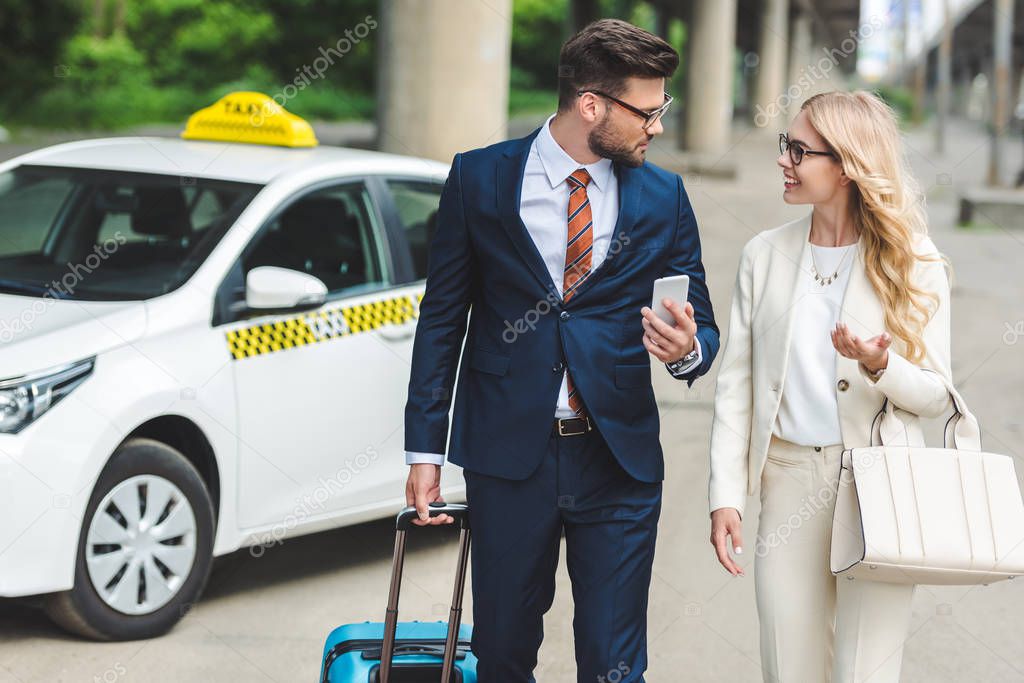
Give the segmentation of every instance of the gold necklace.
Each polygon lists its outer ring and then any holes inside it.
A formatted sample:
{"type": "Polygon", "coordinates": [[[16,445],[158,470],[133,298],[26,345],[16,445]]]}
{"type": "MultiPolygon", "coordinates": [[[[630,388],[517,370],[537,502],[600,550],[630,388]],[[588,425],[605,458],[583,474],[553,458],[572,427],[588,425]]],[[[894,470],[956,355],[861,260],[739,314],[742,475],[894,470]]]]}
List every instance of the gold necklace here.
{"type": "Polygon", "coordinates": [[[812,264],[811,271],[815,280],[820,286],[825,287],[831,284],[838,276],[840,270],[847,255],[856,244],[856,243],[849,245],[843,254],[835,270],[831,275],[823,276],[819,273],[814,255],[813,242],[810,246],[812,264]]]}

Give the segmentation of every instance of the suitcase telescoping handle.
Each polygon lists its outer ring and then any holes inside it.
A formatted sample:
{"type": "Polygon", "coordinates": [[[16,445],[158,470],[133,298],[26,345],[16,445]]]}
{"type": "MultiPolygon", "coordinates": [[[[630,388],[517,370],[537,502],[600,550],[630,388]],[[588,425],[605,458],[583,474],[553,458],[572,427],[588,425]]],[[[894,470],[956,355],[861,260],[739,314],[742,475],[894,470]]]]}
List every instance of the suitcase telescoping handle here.
{"type": "MultiPolygon", "coordinates": [[[[445,644],[441,679],[442,683],[450,683],[456,655],[456,647],[461,624],[462,604],[470,539],[469,511],[467,505],[452,503],[437,502],[429,504],[429,516],[434,517],[444,514],[452,516],[460,528],[459,553],[452,601],[445,644]]],[[[398,621],[398,606],[404,560],[406,537],[407,531],[414,526],[411,521],[418,517],[415,507],[410,506],[403,509],[398,515],[396,521],[396,534],[390,588],[384,628],[379,675],[379,683],[389,683],[398,621]]]]}

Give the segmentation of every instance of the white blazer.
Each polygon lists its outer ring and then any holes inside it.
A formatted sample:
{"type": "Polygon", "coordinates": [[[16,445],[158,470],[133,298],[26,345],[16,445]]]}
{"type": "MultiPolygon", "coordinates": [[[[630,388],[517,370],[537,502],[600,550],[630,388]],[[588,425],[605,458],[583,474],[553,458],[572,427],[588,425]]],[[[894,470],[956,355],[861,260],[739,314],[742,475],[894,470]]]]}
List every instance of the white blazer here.
{"type": "MultiPolygon", "coordinates": [[[[731,506],[743,514],[746,497],[757,492],[784,386],[790,345],[801,341],[792,339],[791,315],[797,290],[799,269],[808,249],[811,217],[806,217],[760,233],[744,245],[733,294],[728,335],[717,380],[710,450],[711,472],[709,490],[710,510],[731,506]]],[[[950,404],[946,388],[927,368],[950,378],[950,302],[949,283],[943,262],[918,262],[911,275],[915,283],[938,296],[938,308],[923,330],[926,357],[917,366],[905,358],[905,344],[893,336],[887,368],[876,383],[858,362],[836,353],[837,395],[842,442],[846,448],[869,446],[872,421],[887,397],[898,407],[926,418],[941,415],[950,404]]],[[[858,250],[840,311],[840,320],[846,323],[853,334],[866,340],[884,331],[884,309],[866,274],[862,252],[858,250]]],[[[919,235],[914,248],[919,253],[939,254],[930,237],[919,235]]]]}

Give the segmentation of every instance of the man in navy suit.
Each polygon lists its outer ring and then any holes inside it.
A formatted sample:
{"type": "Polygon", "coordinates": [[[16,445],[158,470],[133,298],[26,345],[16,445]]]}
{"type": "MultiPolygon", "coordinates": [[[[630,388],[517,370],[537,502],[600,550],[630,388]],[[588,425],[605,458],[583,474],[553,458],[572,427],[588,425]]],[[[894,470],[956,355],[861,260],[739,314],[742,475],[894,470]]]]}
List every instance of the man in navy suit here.
{"type": "Polygon", "coordinates": [[[648,352],[689,385],[711,367],[720,343],[707,288],[697,225],[680,177],[645,162],[646,145],[663,130],[660,119],[671,101],[664,84],[678,66],[678,55],[665,41],[624,21],[602,20],[588,26],[562,46],[559,69],[559,111],[529,136],[456,155],[442,195],[416,335],[405,420],[408,504],[418,507],[420,524],[451,522],[447,516],[428,517],[428,503],[439,499],[439,478],[444,456],[464,469],[472,529],[473,647],[482,683],[531,682],[543,633],[543,615],[552,605],[561,536],[564,532],[575,607],[574,627],[578,681],[642,681],[647,664],[646,615],[664,468],[648,352]],[[683,274],[691,277],[686,307],[670,306],[676,324],[664,324],[649,308],[655,278],[683,274]],[[453,394],[455,401],[449,444],[449,410],[453,394]]]}

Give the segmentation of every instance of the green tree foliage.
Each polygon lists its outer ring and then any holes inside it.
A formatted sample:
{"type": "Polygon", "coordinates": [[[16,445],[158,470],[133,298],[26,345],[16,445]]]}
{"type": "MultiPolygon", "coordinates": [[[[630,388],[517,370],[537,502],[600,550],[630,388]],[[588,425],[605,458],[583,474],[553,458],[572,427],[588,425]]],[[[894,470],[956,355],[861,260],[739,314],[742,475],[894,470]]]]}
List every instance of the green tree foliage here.
{"type": "Polygon", "coordinates": [[[559,47],[569,35],[568,0],[515,0],[513,13],[511,59],[513,66],[512,85],[519,88],[557,90],[557,68],[559,47]]]}
{"type": "Polygon", "coordinates": [[[145,57],[145,66],[154,82],[161,85],[171,84],[200,90],[237,78],[246,66],[263,63],[266,45],[274,40],[276,30],[274,18],[261,3],[227,0],[136,0],[128,5],[125,26],[127,38],[145,57]]]}
{"type": "MultiPolygon", "coordinates": [[[[6,124],[75,128],[114,128],[149,122],[181,122],[191,112],[233,90],[257,90],[273,95],[285,92],[289,111],[313,118],[373,118],[380,0],[0,0],[0,71],[4,79],[0,94],[0,113],[6,124]],[[334,51],[326,68],[324,54],[334,51]]],[[[558,50],[570,31],[569,0],[513,0],[510,106],[516,111],[551,111],[556,100],[558,50]]],[[[601,15],[627,17],[642,24],[650,23],[650,9],[640,0],[600,0],[601,15]]]]}
{"type": "Polygon", "coordinates": [[[152,87],[143,56],[123,34],[116,34],[106,38],[80,33],[67,42],[63,52],[58,84],[40,95],[36,104],[46,115],[46,119],[59,126],[90,128],[107,124],[115,126],[132,123],[154,114],[151,92],[152,87]]]}
{"type": "MultiPolygon", "coordinates": [[[[274,77],[283,83],[292,82],[298,69],[311,64],[324,48],[336,47],[339,40],[356,35],[352,32],[369,17],[379,21],[379,0],[268,0],[265,4],[279,28],[267,46],[264,61],[273,71],[274,77]]],[[[351,48],[324,74],[324,80],[350,93],[373,93],[379,25],[364,38],[341,46],[351,48]]]]}
{"type": "Polygon", "coordinates": [[[25,76],[0,94],[0,112],[8,112],[11,101],[20,100],[26,105],[14,119],[66,128],[119,127],[148,121],[180,121],[191,112],[232,90],[251,89],[274,95],[291,86],[288,108],[299,115],[328,118],[372,117],[378,0],[86,0],[40,3],[29,0],[0,0],[0,70],[25,76]],[[332,49],[335,55],[327,69],[310,71],[316,59],[332,49]]]}
{"type": "Polygon", "coordinates": [[[0,5],[0,70],[3,86],[0,96],[0,115],[11,116],[18,114],[29,115],[26,109],[35,94],[53,85],[64,73],[60,59],[64,44],[73,34],[81,19],[81,3],[70,0],[52,0],[45,2],[34,0],[1,0],[0,5]]]}

